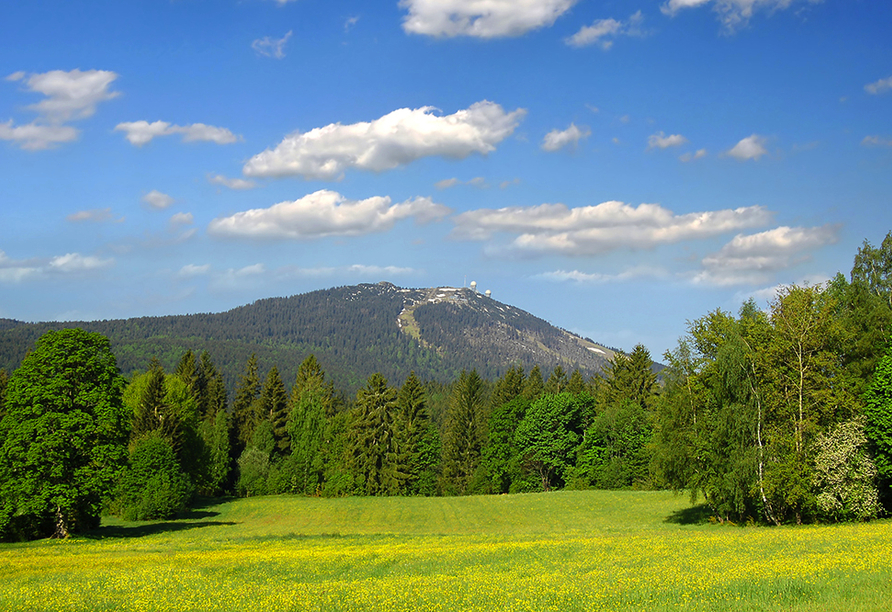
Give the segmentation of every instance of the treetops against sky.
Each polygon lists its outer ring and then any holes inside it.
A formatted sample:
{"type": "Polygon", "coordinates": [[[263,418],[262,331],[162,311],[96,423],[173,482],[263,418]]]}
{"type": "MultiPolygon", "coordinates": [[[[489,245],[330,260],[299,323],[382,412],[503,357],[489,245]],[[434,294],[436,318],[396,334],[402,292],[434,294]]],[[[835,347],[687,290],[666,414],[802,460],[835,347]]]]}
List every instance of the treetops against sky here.
{"type": "Polygon", "coordinates": [[[0,229],[0,316],[28,320],[109,318],[222,310],[263,297],[384,279],[403,286],[461,285],[473,279],[497,297],[601,343],[628,348],[641,341],[656,355],[674,345],[685,323],[718,305],[734,312],[745,297],[769,298],[778,284],[820,282],[846,266],[864,238],[877,244],[892,226],[889,202],[892,170],[892,4],[835,0],[542,0],[234,1],[187,0],[178,2],[28,2],[4,8],[0,57],[0,177],[4,183],[0,229]]]}

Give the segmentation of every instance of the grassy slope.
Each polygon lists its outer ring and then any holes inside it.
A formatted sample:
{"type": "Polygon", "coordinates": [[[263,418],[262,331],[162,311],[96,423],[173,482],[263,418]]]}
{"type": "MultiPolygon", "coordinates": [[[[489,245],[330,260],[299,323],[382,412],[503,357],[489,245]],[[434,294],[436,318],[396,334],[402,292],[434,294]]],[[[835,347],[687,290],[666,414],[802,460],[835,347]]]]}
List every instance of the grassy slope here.
{"type": "Polygon", "coordinates": [[[691,523],[696,516],[684,499],[666,493],[593,491],[492,497],[323,499],[274,497],[239,500],[201,508],[184,519],[154,525],[109,521],[89,538],[0,546],[0,610],[437,610],[598,610],[886,610],[892,593],[892,523],[885,520],[865,525],[794,528],[739,528],[691,523]]]}

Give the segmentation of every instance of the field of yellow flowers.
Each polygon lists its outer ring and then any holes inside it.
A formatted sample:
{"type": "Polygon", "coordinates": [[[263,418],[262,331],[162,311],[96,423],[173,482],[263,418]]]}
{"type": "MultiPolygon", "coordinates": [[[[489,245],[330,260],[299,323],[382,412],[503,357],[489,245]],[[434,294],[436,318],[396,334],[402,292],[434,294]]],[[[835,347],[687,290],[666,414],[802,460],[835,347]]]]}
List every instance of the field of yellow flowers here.
{"type": "Polygon", "coordinates": [[[110,520],[88,537],[0,546],[0,610],[242,611],[247,610],[842,610],[889,610],[892,592],[892,522],[885,520],[866,524],[771,528],[710,525],[699,520],[685,498],[662,492],[565,492],[542,494],[453,498],[334,498],[268,497],[230,501],[198,509],[183,519],[162,523],[126,523],[110,520]]]}

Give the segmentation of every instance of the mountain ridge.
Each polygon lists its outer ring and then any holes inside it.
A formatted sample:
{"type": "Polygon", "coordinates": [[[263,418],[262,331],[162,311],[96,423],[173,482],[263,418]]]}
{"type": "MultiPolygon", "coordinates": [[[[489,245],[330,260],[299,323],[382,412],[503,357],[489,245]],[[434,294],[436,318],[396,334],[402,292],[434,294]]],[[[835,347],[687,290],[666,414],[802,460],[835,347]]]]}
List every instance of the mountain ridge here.
{"type": "Polygon", "coordinates": [[[587,377],[598,373],[615,351],[555,326],[531,314],[465,287],[402,288],[384,281],[378,283],[336,287],[285,297],[266,298],[219,313],[206,313],[95,321],[25,323],[7,319],[0,321],[0,366],[12,371],[40,335],[50,330],[76,326],[108,336],[123,372],[146,368],[151,357],[157,357],[165,368],[172,368],[185,350],[208,351],[232,387],[250,354],[256,354],[263,370],[275,364],[286,380],[295,375],[299,363],[312,352],[337,385],[351,391],[362,385],[370,374],[377,371],[398,383],[413,370],[422,378],[444,382],[454,379],[462,369],[476,368],[482,376],[493,379],[518,364],[528,369],[538,364],[546,373],[559,365],[569,372],[577,368],[587,377]]]}

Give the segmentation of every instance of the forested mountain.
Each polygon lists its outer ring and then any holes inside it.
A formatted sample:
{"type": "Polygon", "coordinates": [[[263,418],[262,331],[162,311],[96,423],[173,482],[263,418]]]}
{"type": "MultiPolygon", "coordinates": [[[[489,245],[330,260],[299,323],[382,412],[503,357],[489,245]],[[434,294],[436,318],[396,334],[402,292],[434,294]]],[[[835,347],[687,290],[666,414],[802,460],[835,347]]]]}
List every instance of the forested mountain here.
{"type": "Polygon", "coordinates": [[[515,365],[540,366],[546,373],[559,365],[569,372],[578,369],[587,377],[600,371],[614,351],[560,329],[528,313],[464,288],[403,289],[384,282],[328,289],[290,297],[264,299],[223,313],[139,318],[105,321],[28,324],[10,320],[0,320],[0,368],[15,369],[39,336],[50,330],[78,327],[109,337],[121,371],[145,370],[153,356],[167,369],[172,369],[186,350],[209,353],[228,382],[236,380],[249,356],[255,353],[263,369],[275,363],[285,380],[293,380],[298,366],[310,354],[314,354],[338,387],[352,393],[373,373],[380,372],[389,380],[402,381],[413,369],[420,378],[445,382],[456,379],[461,370],[475,368],[485,378],[494,379],[515,365]]]}

